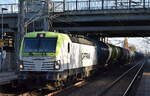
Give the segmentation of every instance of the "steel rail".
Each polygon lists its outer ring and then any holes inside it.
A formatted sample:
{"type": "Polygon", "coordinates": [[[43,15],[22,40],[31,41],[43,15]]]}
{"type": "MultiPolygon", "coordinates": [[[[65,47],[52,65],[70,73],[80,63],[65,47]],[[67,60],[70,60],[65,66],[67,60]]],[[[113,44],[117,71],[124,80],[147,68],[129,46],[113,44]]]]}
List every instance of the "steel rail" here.
{"type": "Polygon", "coordinates": [[[110,88],[111,88],[118,82],[127,75],[128,75],[128,73],[138,66],[140,66],[138,65],[142,63],[139,63],[137,64],[125,72],[120,76],[116,79],[103,90],[98,96],[102,96],[107,92],[108,92],[110,88]]]}
{"type": "Polygon", "coordinates": [[[127,89],[123,95],[123,96],[127,96],[126,95],[129,91],[132,85],[140,72],[144,65],[145,61],[144,59],[144,61],[140,68],[132,80],[130,84],[127,89]]]}

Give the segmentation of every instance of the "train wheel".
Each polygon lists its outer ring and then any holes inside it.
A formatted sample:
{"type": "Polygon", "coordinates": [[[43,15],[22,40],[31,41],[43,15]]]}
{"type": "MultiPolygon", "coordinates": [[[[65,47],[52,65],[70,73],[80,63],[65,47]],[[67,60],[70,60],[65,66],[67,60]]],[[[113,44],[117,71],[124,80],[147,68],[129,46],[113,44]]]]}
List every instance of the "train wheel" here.
{"type": "Polygon", "coordinates": [[[55,86],[50,83],[48,83],[47,85],[46,83],[46,88],[50,90],[55,90],[55,86]]]}
{"type": "Polygon", "coordinates": [[[55,81],[55,85],[56,89],[62,89],[64,87],[64,83],[61,79],[61,81],[55,81]]]}
{"type": "Polygon", "coordinates": [[[80,72],[77,76],[77,80],[83,80],[85,77],[85,75],[81,73],[80,72]]]}
{"type": "Polygon", "coordinates": [[[85,74],[86,77],[89,77],[90,75],[90,71],[86,71],[85,74]]]}

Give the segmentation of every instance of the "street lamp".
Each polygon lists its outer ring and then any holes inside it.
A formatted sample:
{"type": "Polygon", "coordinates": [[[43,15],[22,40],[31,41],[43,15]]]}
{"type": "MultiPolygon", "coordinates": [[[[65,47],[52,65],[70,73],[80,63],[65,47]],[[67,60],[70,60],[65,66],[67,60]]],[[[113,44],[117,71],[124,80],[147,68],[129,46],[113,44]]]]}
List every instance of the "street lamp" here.
{"type": "Polygon", "coordinates": [[[1,9],[2,15],[2,26],[1,24],[2,30],[1,35],[1,39],[3,39],[3,11],[5,10],[9,10],[7,8],[3,8],[1,9]]]}

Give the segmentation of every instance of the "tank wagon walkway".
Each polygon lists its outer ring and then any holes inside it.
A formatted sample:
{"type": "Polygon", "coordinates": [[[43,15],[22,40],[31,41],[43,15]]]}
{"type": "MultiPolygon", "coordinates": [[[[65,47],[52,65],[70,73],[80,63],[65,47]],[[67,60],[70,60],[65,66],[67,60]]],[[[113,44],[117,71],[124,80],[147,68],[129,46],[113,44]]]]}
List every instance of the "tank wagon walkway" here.
{"type": "Polygon", "coordinates": [[[139,85],[139,87],[137,91],[136,96],[150,96],[150,72],[145,72],[144,71],[143,76],[139,85]]]}

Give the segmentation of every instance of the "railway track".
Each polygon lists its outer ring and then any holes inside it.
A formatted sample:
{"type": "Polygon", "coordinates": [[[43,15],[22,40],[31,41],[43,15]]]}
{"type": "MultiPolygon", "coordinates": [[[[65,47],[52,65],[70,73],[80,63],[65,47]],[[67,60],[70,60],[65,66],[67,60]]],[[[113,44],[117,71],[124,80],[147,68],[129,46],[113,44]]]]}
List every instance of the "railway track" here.
{"type": "Polygon", "coordinates": [[[114,81],[110,84],[108,84],[110,85],[103,90],[101,94],[98,95],[101,96],[111,96],[109,95],[114,96],[127,96],[129,95],[134,96],[133,94],[131,95],[132,94],[128,91],[131,91],[131,87],[132,87],[136,79],[140,79],[142,77],[143,69],[145,61],[142,61],[140,62],[134,66],[130,68],[130,69],[125,72],[114,81]]]}
{"type": "MultiPolygon", "coordinates": [[[[132,81],[132,80],[137,78],[134,76],[138,76],[138,72],[139,74],[140,70],[142,70],[144,62],[143,64],[140,63],[145,61],[142,61],[137,64],[133,66],[130,65],[130,66],[123,67],[117,70],[114,69],[116,68],[112,68],[111,70],[100,73],[98,73],[93,76],[89,79],[87,80],[83,80],[70,85],[69,86],[59,90],[54,91],[46,90],[48,89],[43,89],[27,90],[21,90],[23,91],[19,93],[9,94],[0,94],[0,96],[113,96],[113,95],[111,95],[115,92],[115,87],[116,89],[119,83],[124,84],[120,82],[123,82],[123,78],[126,78],[128,81],[127,77],[130,76],[132,77],[132,76],[127,73],[129,73],[133,74],[134,73],[134,75],[132,79],[129,86],[128,85],[127,90],[125,90],[124,94],[127,94],[130,89],[130,86],[131,88],[134,81],[132,81]],[[133,69],[136,70],[133,73],[131,72],[133,69]]],[[[116,96],[118,95],[114,95],[114,96],[116,96]]],[[[118,96],[121,96],[119,94],[118,96]]]]}

